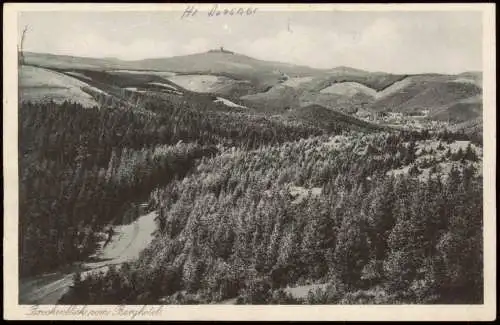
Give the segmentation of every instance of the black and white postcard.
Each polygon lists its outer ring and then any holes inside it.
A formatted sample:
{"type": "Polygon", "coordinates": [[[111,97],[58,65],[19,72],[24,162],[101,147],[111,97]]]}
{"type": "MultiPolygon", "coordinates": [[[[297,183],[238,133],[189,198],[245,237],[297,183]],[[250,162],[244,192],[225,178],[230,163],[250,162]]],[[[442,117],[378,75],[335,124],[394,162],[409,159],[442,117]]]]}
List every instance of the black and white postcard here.
{"type": "Polygon", "coordinates": [[[496,315],[495,149],[496,145],[495,4],[65,4],[9,4],[4,5],[4,279],[4,319],[210,320],[492,320],[496,315]]]}

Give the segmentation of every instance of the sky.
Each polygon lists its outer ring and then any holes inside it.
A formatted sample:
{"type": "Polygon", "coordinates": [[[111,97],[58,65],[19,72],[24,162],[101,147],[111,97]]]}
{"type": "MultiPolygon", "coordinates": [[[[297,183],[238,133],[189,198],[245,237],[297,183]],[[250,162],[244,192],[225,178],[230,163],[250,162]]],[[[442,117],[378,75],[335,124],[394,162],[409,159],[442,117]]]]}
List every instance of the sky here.
{"type": "MultiPolygon", "coordinates": [[[[482,71],[482,12],[466,11],[422,11],[418,12],[392,11],[269,11],[257,9],[252,15],[208,17],[208,11],[200,9],[194,16],[182,18],[183,10],[150,12],[144,11],[94,11],[90,12],[60,11],[21,12],[18,17],[19,36],[24,25],[29,26],[24,45],[25,51],[93,57],[112,57],[127,60],[185,55],[202,52],[222,46],[229,50],[259,59],[291,63],[326,69],[343,66],[374,71],[397,73],[457,73],[473,70],[482,71]]],[[[245,8],[252,4],[241,4],[245,8]]]]}

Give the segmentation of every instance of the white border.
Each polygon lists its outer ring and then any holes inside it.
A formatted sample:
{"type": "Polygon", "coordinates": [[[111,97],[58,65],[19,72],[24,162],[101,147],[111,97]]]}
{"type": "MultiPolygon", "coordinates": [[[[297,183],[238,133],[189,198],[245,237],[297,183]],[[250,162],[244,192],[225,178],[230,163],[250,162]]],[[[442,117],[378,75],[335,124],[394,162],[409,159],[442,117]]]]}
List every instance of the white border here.
{"type": "MultiPolygon", "coordinates": [[[[224,7],[257,7],[259,11],[287,11],[306,10],[325,11],[334,10],[357,11],[481,11],[483,15],[483,72],[484,174],[484,284],[485,292],[483,305],[432,305],[376,306],[372,305],[312,306],[242,306],[208,305],[184,306],[161,306],[161,313],[138,314],[134,317],[116,313],[118,306],[86,306],[86,317],[75,313],[64,315],[64,311],[69,306],[57,306],[57,310],[62,310],[61,315],[30,315],[31,306],[18,306],[18,274],[17,251],[18,229],[17,220],[18,212],[17,115],[17,12],[22,11],[160,11],[184,10],[188,4],[111,4],[25,3],[19,4],[9,3],[4,5],[4,41],[3,45],[4,69],[3,127],[4,165],[4,318],[11,320],[17,319],[36,320],[75,320],[82,319],[127,320],[133,318],[139,320],[340,320],[344,321],[381,320],[456,320],[479,321],[494,320],[496,313],[496,214],[495,185],[496,116],[495,5],[482,3],[456,4],[258,4],[223,4],[224,7]],[[109,316],[91,316],[90,312],[109,311],[109,316]]],[[[214,4],[193,4],[200,10],[210,9],[214,4]]],[[[142,306],[125,306],[130,312],[139,311],[142,306]]],[[[41,306],[39,310],[50,310],[55,306],[41,306]]]]}

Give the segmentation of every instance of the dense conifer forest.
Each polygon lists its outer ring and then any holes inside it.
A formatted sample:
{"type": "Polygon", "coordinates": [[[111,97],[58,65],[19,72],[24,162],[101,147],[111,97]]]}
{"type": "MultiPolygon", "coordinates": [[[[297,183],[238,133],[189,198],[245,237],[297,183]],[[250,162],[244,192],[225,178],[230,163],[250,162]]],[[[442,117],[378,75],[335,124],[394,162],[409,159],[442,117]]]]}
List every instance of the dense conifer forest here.
{"type": "Polygon", "coordinates": [[[481,303],[483,298],[482,264],[482,144],[480,138],[458,132],[401,131],[353,126],[346,122],[336,124],[240,112],[194,109],[188,105],[170,105],[151,97],[142,110],[108,107],[85,108],[73,103],[21,103],[19,110],[19,229],[20,276],[31,276],[51,271],[86,259],[94,253],[105,227],[129,222],[140,215],[138,207],[146,201],[148,211],[158,211],[154,240],[136,261],[110,268],[108,272],[83,276],[76,272],[73,286],[60,302],[71,304],[182,304],[223,303],[231,299],[240,304],[318,304],[481,303]],[[321,283],[304,298],[293,297],[286,288],[321,283]]]}

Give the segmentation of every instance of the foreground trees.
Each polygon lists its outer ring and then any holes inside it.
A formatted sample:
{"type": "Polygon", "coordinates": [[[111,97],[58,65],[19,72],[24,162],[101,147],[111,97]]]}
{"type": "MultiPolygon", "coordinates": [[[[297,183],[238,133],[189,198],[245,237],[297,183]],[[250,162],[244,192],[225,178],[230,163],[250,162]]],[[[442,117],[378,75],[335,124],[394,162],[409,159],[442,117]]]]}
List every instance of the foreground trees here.
{"type": "Polygon", "coordinates": [[[324,133],[321,129],[296,122],[239,113],[216,112],[199,108],[194,109],[185,104],[174,105],[153,97],[144,99],[145,110],[115,107],[86,108],[74,103],[21,103],[19,110],[19,136],[20,206],[19,235],[20,275],[26,276],[51,270],[84,258],[95,251],[101,229],[109,223],[131,222],[137,205],[146,200],[153,189],[167,184],[176,177],[183,177],[201,157],[214,155],[221,147],[236,146],[250,149],[268,143],[278,143],[324,133]]]}
{"type": "MultiPolygon", "coordinates": [[[[475,169],[474,161],[443,161],[451,170],[429,170],[426,178],[419,167],[416,174],[393,176],[390,170],[407,162],[404,155],[388,156],[386,146],[394,146],[394,151],[401,151],[409,145],[400,139],[391,144],[390,135],[380,135],[352,137],[342,146],[331,146],[331,142],[317,138],[264,147],[254,150],[231,150],[211,158],[203,158],[191,174],[151,193],[150,204],[160,212],[157,220],[159,231],[150,248],[144,251],[140,259],[114,276],[124,290],[114,296],[106,286],[91,286],[90,292],[102,292],[111,300],[125,296],[137,303],[152,301],[168,303],[209,303],[235,298],[237,303],[261,304],[268,303],[482,303],[482,177],[475,169]],[[291,297],[281,290],[287,286],[307,283],[311,281],[328,284],[302,300],[291,297]],[[124,284],[132,277],[139,283],[132,290],[124,284]],[[377,150],[368,153],[364,148],[369,144],[377,150]]],[[[64,298],[89,303],[104,303],[102,299],[79,298],[77,289],[64,298]]],[[[80,287],[95,281],[110,281],[110,275],[84,279],[80,287]]]]}

